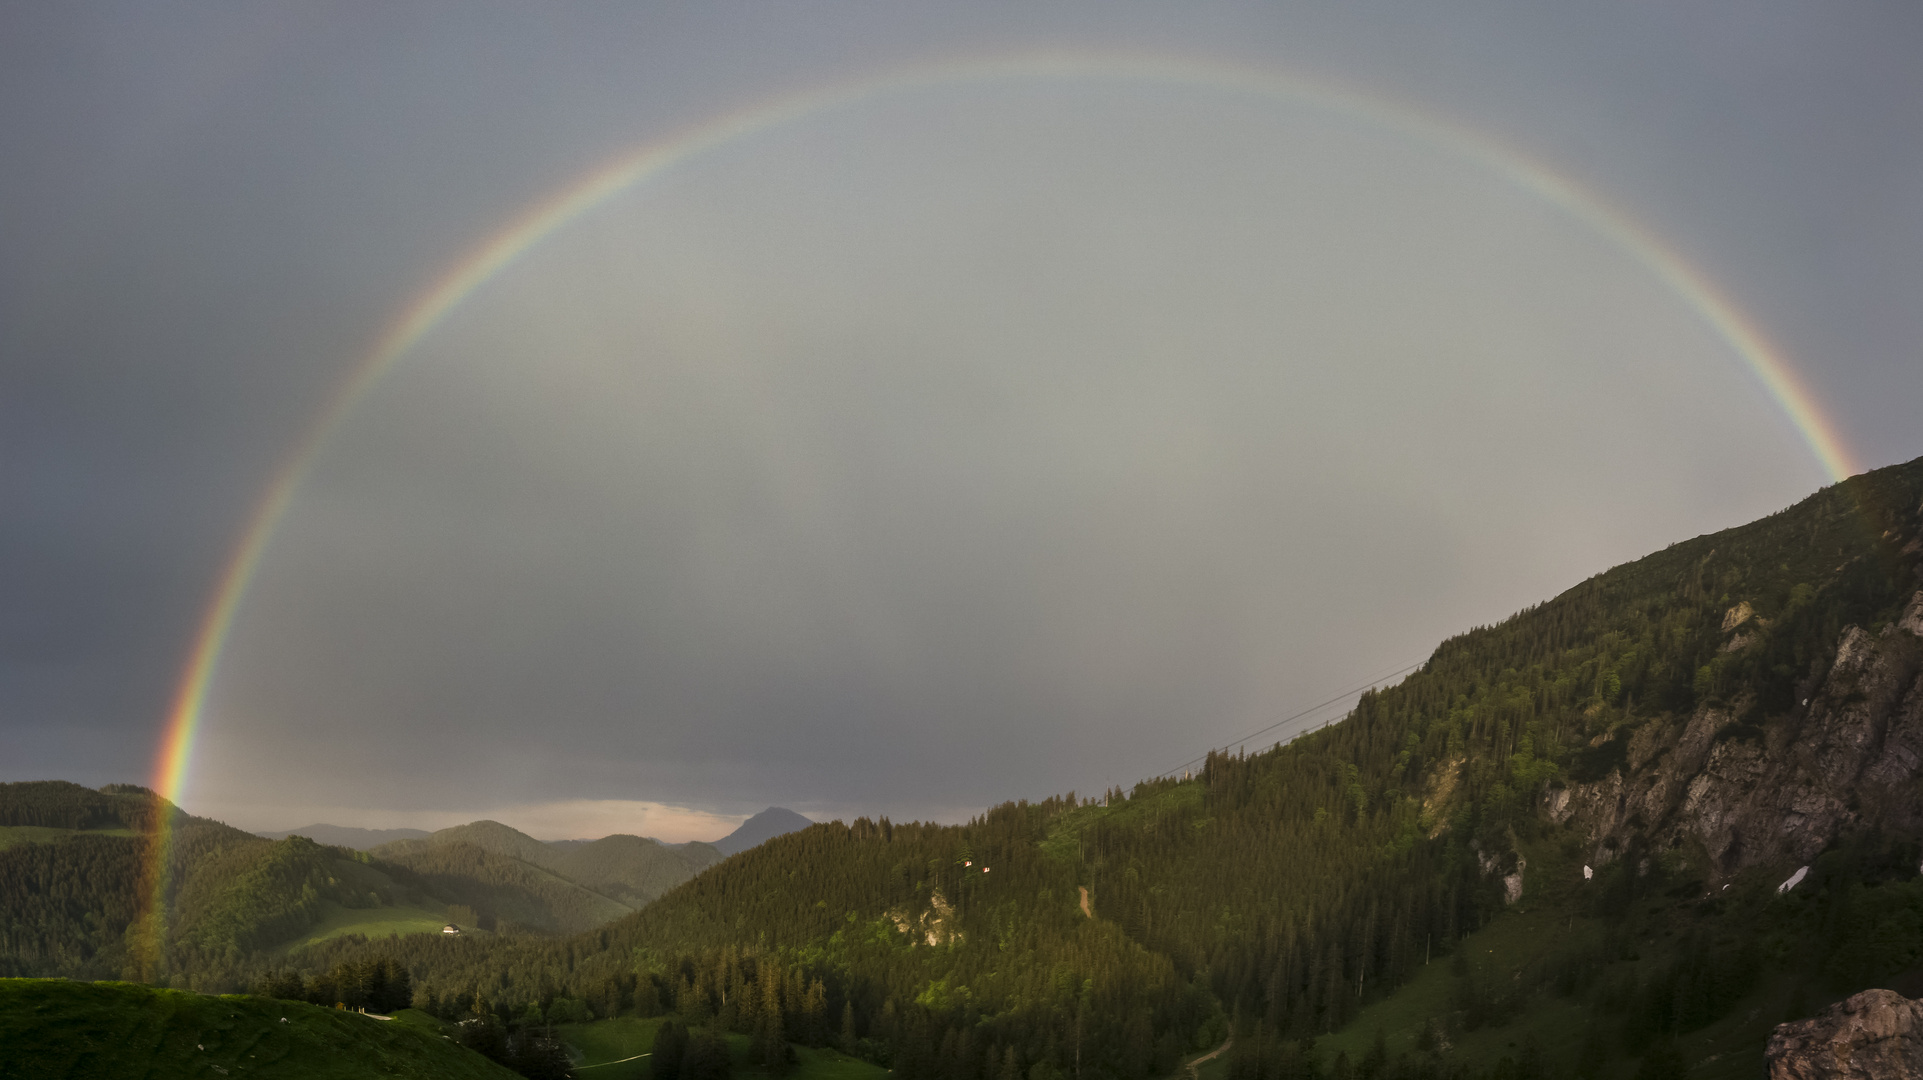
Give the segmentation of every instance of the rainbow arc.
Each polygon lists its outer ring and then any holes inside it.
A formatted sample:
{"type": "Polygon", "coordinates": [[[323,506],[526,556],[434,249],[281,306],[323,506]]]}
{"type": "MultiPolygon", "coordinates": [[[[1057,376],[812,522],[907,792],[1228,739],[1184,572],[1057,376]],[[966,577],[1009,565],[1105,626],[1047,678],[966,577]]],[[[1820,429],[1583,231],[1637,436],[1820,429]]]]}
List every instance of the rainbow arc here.
{"type": "MultiPolygon", "coordinates": [[[[204,611],[161,736],[150,785],[163,797],[178,804],[188,778],[198,730],[216,668],[239,607],[303,478],[342,421],[374,385],[455,309],[544,239],[623,192],[729,143],[813,115],[909,89],[1009,80],[1082,82],[1104,80],[1203,87],[1268,98],[1317,109],[1466,158],[1580,222],[1635,260],[1689,307],[1752,375],[1801,437],[1826,475],[1838,482],[1858,471],[1838,431],[1784,356],[1729,298],[1677,251],[1629,216],[1559,172],[1483,134],[1430,114],[1324,83],[1227,63],[1128,53],[1026,53],[924,65],[788,96],[720,116],[620,155],[540,200],[461,257],[400,311],[310,425],[256,505],[204,611]]],[[[163,814],[156,814],[148,903],[149,918],[162,914],[171,837],[163,814]]]]}

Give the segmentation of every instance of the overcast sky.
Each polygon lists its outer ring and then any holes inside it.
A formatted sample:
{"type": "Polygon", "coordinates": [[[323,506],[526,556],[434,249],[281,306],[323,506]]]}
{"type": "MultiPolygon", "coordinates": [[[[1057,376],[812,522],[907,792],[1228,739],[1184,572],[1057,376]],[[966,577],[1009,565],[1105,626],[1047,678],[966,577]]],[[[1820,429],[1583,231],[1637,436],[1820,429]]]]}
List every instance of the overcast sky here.
{"type": "Polygon", "coordinates": [[[1682,256],[1790,360],[1863,468],[1923,455],[1923,9],[1913,4],[1345,2],[1321,4],[11,4],[0,21],[0,780],[144,781],[202,614],[266,488],[384,330],[465,255],[537,204],[621,155],[731,115],[836,87],[877,86],[723,140],[559,227],[455,307],[344,414],[310,464],[245,596],[215,674],[184,805],[247,827],[441,825],[489,814],[551,837],[626,831],[706,839],[770,803],[825,816],[965,817],[999,800],[1133,783],[1424,656],[1440,641],[1670,542],[1762,516],[1827,482],[1809,447],[1703,313],[1597,219],[1545,201],[1518,161],[1565,177],[1682,256]]]}

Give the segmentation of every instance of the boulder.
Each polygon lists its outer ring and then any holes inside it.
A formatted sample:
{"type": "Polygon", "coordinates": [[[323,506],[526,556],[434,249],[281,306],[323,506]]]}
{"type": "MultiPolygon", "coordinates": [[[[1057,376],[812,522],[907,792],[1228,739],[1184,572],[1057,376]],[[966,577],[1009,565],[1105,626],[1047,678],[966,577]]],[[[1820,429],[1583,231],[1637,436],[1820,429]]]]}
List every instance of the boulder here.
{"type": "Polygon", "coordinates": [[[1770,1080],[1910,1080],[1923,1076],[1923,1002],[1908,999],[1888,989],[1865,990],[1831,1007],[1824,1016],[1777,1026],[1765,1051],[1770,1080]]]}

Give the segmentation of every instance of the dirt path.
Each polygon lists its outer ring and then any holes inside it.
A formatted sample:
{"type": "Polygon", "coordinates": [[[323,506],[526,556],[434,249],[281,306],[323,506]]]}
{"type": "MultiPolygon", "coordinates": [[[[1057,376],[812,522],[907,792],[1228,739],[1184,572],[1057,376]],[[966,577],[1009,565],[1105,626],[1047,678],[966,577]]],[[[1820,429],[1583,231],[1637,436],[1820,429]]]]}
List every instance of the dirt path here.
{"type": "Polygon", "coordinates": [[[1213,1050],[1190,1061],[1186,1065],[1191,1080],[1200,1080],[1200,1066],[1205,1063],[1225,1053],[1232,1046],[1233,1038],[1231,1034],[1222,1044],[1213,1050]]]}
{"type": "Polygon", "coordinates": [[[637,1060],[641,1058],[650,1056],[649,1052],[630,1057],[587,1065],[577,1065],[572,1067],[578,1070],[594,1068],[637,1060]]]}

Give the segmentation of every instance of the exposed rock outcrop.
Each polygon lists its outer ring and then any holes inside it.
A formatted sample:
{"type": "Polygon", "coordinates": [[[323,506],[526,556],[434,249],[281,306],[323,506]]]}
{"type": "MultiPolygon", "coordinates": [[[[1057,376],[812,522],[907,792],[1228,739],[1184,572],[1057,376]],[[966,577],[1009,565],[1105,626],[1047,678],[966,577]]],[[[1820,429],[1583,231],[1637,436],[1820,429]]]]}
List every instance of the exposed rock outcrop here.
{"type": "Polygon", "coordinates": [[[1779,1025],[1771,1037],[1765,1054],[1771,1080],[1912,1080],[1923,1075],[1923,1002],[1911,1000],[1889,990],[1875,989],[1861,992],[1832,1007],[1823,1017],[1779,1025]]]}
{"type": "MultiPolygon", "coordinates": [[[[1789,715],[1772,719],[1764,726],[1724,731],[1738,721],[1731,709],[1701,706],[1685,721],[1649,721],[1629,735],[1624,765],[1599,781],[1574,785],[1543,807],[1554,820],[1574,822],[1585,831],[1597,866],[1611,861],[1635,834],[1660,848],[1698,842],[1712,864],[1705,868],[1714,881],[1751,865],[1806,865],[1845,829],[1873,823],[1910,832],[1923,831],[1923,675],[1923,592],[1915,594],[1901,618],[1875,636],[1854,625],[1843,630],[1828,669],[1789,715]]],[[[1726,622],[1730,629],[1756,622],[1737,609],[1726,622]]]]}
{"type": "Polygon", "coordinates": [[[915,917],[901,909],[892,909],[885,913],[897,931],[909,936],[911,945],[924,942],[931,947],[961,942],[964,938],[963,932],[958,928],[955,910],[939,890],[934,890],[931,895],[929,908],[915,917]]]}

